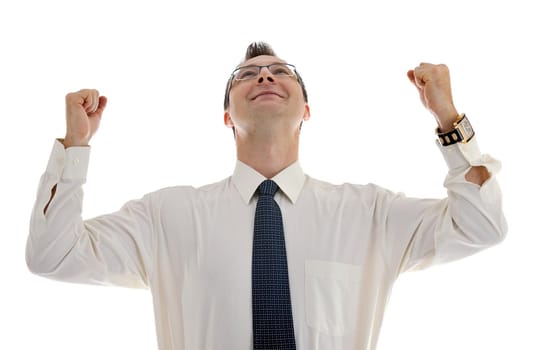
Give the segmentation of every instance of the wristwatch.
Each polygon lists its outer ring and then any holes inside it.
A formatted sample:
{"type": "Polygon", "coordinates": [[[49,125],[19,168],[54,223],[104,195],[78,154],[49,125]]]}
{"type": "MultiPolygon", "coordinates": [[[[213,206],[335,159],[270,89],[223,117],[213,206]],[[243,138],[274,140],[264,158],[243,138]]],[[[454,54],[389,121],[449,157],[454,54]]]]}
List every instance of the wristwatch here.
{"type": "Polygon", "coordinates": [[[465,114],[460,114],[455,122],[453,123],[454,129],[448,132],[444,133],[440,132],[439,128],[436,128],[436,133],[438,137],[438,140],[442,146],[448,146],[459,142],[466,143],[472,139],[475,133],[468,119],[465,114]]]}

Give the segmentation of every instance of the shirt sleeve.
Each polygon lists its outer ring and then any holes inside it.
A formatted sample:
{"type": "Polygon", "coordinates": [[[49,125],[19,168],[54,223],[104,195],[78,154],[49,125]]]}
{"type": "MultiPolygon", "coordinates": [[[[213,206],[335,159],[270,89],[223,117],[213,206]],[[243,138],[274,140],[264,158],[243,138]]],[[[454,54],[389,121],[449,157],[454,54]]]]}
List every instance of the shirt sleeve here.
{"type": "Polygon", "coordinates": [[[403,195],[392,195],[387,199],[386,234],[386,244],[389,254],[387,258],[399,273],[406,271],[423,269],[430,266],[456,260],[470,255],[501,242],[505,237],[507,230],[507,224],[503,213],[501,192],[495,176],[501,167],[500,162],[485,154],[481,154],[475,138],[465,144],[461,143],[444,147],[438,144],[449,169],[444,185],[447,190],[447,197],[443,199],[424,199],[408,198],[403,195]],[[465,179],[466,174],[472,166],[485,166],[490,174],[489,179],[480,186],[465,179]]]}
{"type": "Polygon", "coordinates": [[[30,271],[42,276],[69,282],[95,284],[114,285],[137,288],[148,288],[151,265],[152,247],[151,196],[147,195],[141,199],[126,203],[118,212],[86,220],[82,219],[83,184],[85,184],[90,152],[90,147],[71,147],[67,149],[57,140],[54,145],[45,173],[41,177],[30,222],[30,229],[26,249],[26,260],[30,271]],[[54,187],[56,186],[53,199],[49,202],[54,187]]]}

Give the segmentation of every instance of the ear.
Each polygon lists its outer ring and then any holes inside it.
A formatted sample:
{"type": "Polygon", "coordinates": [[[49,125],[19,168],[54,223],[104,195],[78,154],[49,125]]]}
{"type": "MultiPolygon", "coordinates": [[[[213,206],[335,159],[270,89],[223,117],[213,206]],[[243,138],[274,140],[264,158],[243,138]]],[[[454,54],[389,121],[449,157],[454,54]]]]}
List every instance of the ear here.
{"type": "Polygon", "coordinates": [[[308,104],[306,102],[305,105],[305,109],[303,117],[303,121],[308,121],[310,118],[310,108],[308,104]]]}
{"type": "Polygon", "coordinates": [[[224,123],[227,127],[234,128],[234,124],[231,117],[230,118],[230,114],[228,110],[229,109],[226,109],[224,115],[224,123]]]}

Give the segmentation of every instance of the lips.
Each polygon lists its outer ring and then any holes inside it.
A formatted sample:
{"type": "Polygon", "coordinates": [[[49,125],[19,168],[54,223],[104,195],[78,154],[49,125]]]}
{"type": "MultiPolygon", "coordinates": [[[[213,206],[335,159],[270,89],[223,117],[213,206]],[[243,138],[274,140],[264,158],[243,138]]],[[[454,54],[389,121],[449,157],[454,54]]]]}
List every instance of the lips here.
{"type": "Polygon", "coordinates": [[[274,91],[270,90],[265,90],[257,93],[252,99],[253,100],[254,100],[261,96],[268,95],[274,95],[282,98],[284,96],[282,96],[278,93],[274,91]]]}

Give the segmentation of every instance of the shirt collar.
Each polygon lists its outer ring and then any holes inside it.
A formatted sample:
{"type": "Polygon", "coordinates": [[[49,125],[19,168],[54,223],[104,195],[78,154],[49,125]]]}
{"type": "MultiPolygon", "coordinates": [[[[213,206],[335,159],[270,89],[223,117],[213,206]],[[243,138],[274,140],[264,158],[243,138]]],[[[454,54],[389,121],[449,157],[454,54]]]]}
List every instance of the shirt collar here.
{"type": "MultiPolygon", "coordinates": [[[[232,181],[247,205],[255,193],[260,183],[266,179],[263,175],[259,173],[254,169],[237,159],[235,170],[232,176],[232,181]]],[[[297,199],[305,181],[305,175],[298,161],[296,161],[272,178],[277,184],[281,190],[293,204],[297,199]]]]}

